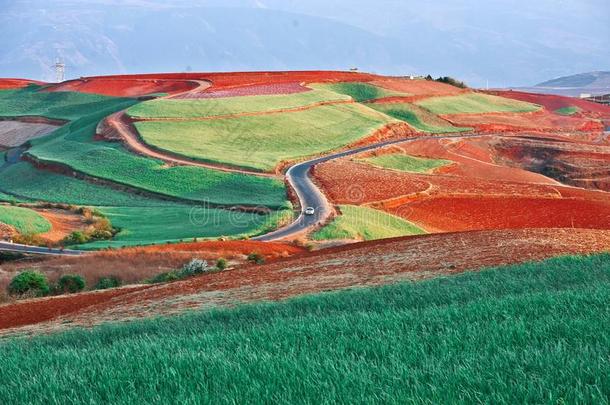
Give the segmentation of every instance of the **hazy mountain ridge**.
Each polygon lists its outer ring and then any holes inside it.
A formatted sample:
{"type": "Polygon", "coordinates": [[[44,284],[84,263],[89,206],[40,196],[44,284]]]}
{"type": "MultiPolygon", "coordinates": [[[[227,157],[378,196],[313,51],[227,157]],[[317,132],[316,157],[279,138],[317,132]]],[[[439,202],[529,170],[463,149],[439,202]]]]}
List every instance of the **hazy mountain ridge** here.
{"type": "Polygon", "coordinates": [[[54,75],[51,66],[58,54],[66,61],[68,77],[101,74],[192,70],[199,71],[235,70],[339,69],[358,67],[362,70],[388,74],[414,74],[453,75],[475,86],[502,86],[534,83],[548,78],[610,66],[610,54],[606,52],[610,30],[603,21],[610,11],[610,6],[598,0],[587,0],[579,3],[552,7],[550,0],[510,7],[501,7],[469,1],[450,0],[441,8],[426,3],[385,1],[374,2],[320,1],[238,0],[189,2],[178,0],[167,2],[140,0],[98,0],[86,3],[68,0],[49,2],[32,0],[6,3],[0,7],[0,36],[10,39],[8,46],[0,47],[0,76],[19,76],[52,81],[54,75]],[[587,19],[591,9],[598,9],[592,20],[587,19]],[[500,13],[499,8],[512,10],[500,13]]]}

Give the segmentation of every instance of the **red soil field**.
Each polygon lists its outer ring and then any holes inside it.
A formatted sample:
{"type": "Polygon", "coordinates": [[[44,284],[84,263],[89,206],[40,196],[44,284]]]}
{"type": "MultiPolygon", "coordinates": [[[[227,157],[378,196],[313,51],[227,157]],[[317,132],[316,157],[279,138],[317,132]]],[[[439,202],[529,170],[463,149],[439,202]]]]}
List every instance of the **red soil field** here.
{"type": "Polygon", "coordinates": [[[235,97],[242,96],[265,95],[293,94],[311,91],[311,89],[303,86],[299,83],[293,83],[284,83],[265,85],[253,85],[222,90],[200,92],[196,94],[190,95],[189,94],[176,96],[177,99],[184,98],[198,98],[205,99],[212,98],[235,97]]]}
{"type": "Polygon", "coordinates": [[[586,118],[569,116],[563,116],[551,113],[545,110],[541,110],[536,112],[526,113],[496,113],[474,114],[454,114],[440,116],[455,126],[472,127],[479,133],[521,132],[526,131],[551,132],[592,132],[599,133],[603,132],[604,128],[603,123],[586,118]]]}
{"type": "Polygon", "coordinates": [[[405,280],[413,281],[492,266],[542,259],[563,254],[582,254],[606,251],[610,248],[610,231],[571,229],[530,229],[526,230],[500,230],[428,235],[381,240],[332,248],[286,259],[260,266],[248,266],[168,284],[146,287],[140,290],[116,290],[100,293],[86,293],[56,298],[44,298],[0,306],[0,326],[3,334],[46,332],[74,326],[87,326],[107,321],[114,321],[181,312],[185,310],[204,307],[231,306],[236,303],[263,300],[276,300],[298,295],[351,287],[380,285],[405,280]]]}
{"type": "Polygon", "coordinates": [[[170,80],[159,78],[140,79],[136,77],[130,78],[116,78],[109,76],[110,77],[87,78],[73,80],[53,85],[45,89],[45,91],[70,91],[101,94],[110,96],[135,97],[156,93],[166,93],[171,94],[180,93],[197,88],[200,85],[196,82],[185,80],[170,80]]]}
{"type": "MultiPolygon", "coordinates": [[[[483,178],[450,175],[409,173],[378,168],[364,163],[355,162],[344,159],[325,163],[314,168],[314,175],[317,182],[322,188],[331,201],[338,204],[362,204],[386,201],[394,205],[394,199],[398,199],[402,202],[431,196],[456,195],[486,196],[490,195],[503,196],[535,196],[559,197],[560,193],[556,185],[509,181],[498,181],[498,177],[487,180],[483,178]]],[[[517,169],[505,168],[507,173],[513,172],[520,173],[524,171],[517,169]]],[[[481,175],[495,176],[493,172],[481,171],[481,175]]],[[[500,178],[502,170],[498,169],[495,175],[500,178]]],[[[547,183],[553,182],[547,178],[547,183]]]]}
{"type": "Polygon", "coordinates": [[[490,91],[489,93],[503,97],[538,104],[543,106],[550,111],[554,111],[565,107],[576,106],[586,113],[594,113],[585,115],[589,116],[597,116],[605,118],[610,118],[610,106],[600,104],[591,102],[581,99],[563,96],[531,93],[516,91],[490,91]]]}
{"type": "Polygon", "coordinates": [[[413,222],[432,232],[444,232],[491,229],[550,228],[550,227],[565,228],[610,229],[610,199],[593,201],[580,199],[555,199],[512,197],[494,197],[479,196],[475,197],[435,197],[413,202],[388,210],[413,222]]]}
{"type": "Polygon", "coordinates": [[[31,84],[43,84],[42,82],[26,79],[0,79],[0,90],[19,88],[25,87],[31,84]]]}
{"type": "MultiPolygon", "coordinates": [[[[163,92],[172,94],[181,93],[198,87],[197,81],[208,81],[212,83],[210,90],[214,92],[238,87],[261,86],[270,86],[284,84],[347,81],[370,81],[379,76],[364,73],[332,71],[292,71],[290,72],[241,72],[219,73],[160,73],[133,75],[96,76],[66,82],[51,86],[47,91],[77,91],[118,96],[138,96],[152,93],[163,92]]],[[[195,91],[190,97],[199,97],[195,91]]]]}

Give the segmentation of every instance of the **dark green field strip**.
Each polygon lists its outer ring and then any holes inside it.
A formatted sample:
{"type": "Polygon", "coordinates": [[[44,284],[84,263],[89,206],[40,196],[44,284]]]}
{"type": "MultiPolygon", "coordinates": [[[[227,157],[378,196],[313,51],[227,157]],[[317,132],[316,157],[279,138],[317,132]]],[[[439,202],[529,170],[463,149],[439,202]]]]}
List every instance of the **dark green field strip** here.
{"type": "Polygon", "coordinates": [[[13,404],[84,403],[429,403],[608,403],[610,388],[610,255],[564,258],[418,282],[309,296],[280,303],[260,304],[220,310],[195,312],[187,315],[111,325],[53,335],[6,340],[0,346],[0,402],[13,404]]]}

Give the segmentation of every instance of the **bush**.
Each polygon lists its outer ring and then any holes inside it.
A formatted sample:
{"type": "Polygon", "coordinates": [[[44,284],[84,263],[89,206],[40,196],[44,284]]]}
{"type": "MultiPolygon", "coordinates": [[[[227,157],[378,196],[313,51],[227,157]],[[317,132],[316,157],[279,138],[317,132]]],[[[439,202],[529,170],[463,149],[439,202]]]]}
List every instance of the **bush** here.
{"type": "Polygon", "coordinates": [[[62,293],[74,293],[82,291],[85,289],[85,281],[83,277],[79,275],[64,275],[59,278],[57,285],[57,290],[62,293]]]}
{"type": "Polygon", "coordinates": [[[445,77],[440,77],[435,81],[439,82],[444,83],[460,88],[467,88],[467,85],[463,82],[448,76],[443,76],[445,77]]]}
{"type": "Polygon", "coordinates": [[[50,290],[47,278],[45,275],[34,271],[26,271],[19,274],[13,278],[8,287],[9,293],[15,295],[30,295],[38,297],[44,296],[49,294],[50,290]]]}
{"type": "Polygon", "coordinates": [[[66,237],[63,241],[66,245],[75,245],[87,243],[89,239],[83,232],[79,231],[74,231],[66,237]]]}
{"type": "Polygon", "coordinates": [[[122,285],[122,281],[118,277],[114,276],[110,276],[108,277],[103,277],[98,280],[94,288],[94,289],[98,290],[102,290],[106,289],[119,287],[122,285]]]}
{"type": "Polygon", "coordinates": [[[192,275],[201,274],[208,272],[212,270],[207,261],[199,259],[192,259],[189,263],[185,264],[180,271],[180,275],[183,277],[187,277],[192,275]]]}
{"type": "Polygon", "coordinates": [[[219,258],[216,263],[216,267],[218,270],[222,270],[226,269],[227,265],[227,263],[226,259],[222,258],[219,258]]]}
{"type": "Polygon", "coordinates": [[[247,260],[256,264],[262,264],[266,261],[265,260],[264,256],[259,253],[253,252],[247,256],[247,260]]]}
{"type": "Polygon", "coordinates": [[[181,279],[185,277],[185,276],[180,273],[182,272],[175,271],[171,271],[169,272],[161,273],[148,280],[147,281],[147,282],[152,283],[160,283],[176,281],[181,279]]]}

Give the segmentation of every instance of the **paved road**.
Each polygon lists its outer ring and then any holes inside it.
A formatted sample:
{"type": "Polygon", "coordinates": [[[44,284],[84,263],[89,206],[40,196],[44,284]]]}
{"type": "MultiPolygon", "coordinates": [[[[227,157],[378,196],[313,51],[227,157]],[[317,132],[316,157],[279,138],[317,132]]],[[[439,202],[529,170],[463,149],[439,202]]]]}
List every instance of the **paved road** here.
{"type": "Polygon", "coordinates": [[[4,251],[24,253],[46,255],[55,255],[72,256],[76,256],[84,254],[84,252],[75,250],[62,249],[58,249],[42,247],[30,246],[5,242],[0,242],[0,251],[4,251]]]}
{"type": "Polygon", "coordinates": [[[389,145],[428,139],[443,139],[458,138],[479,137],[482,135],[465,135],[432,136],[425,136],[408,139],[402,139],[382,142],[344,151],[300,163],[290,167],[286,174],[286,178],[296,192],[303,210],[307,207],[313,207],[316,211],[315,215],[304,215],[302,211],[298,218],[292,223],[273,232],[253,238],[253,240],[268,241],[295,238],[305,233],[317,225],[326,221],[333,212],[332,206],[321,191],[313,182],[309,176],[310,170],[315,165],[332,160],[351,155],[384,147],[389,145]]]}

